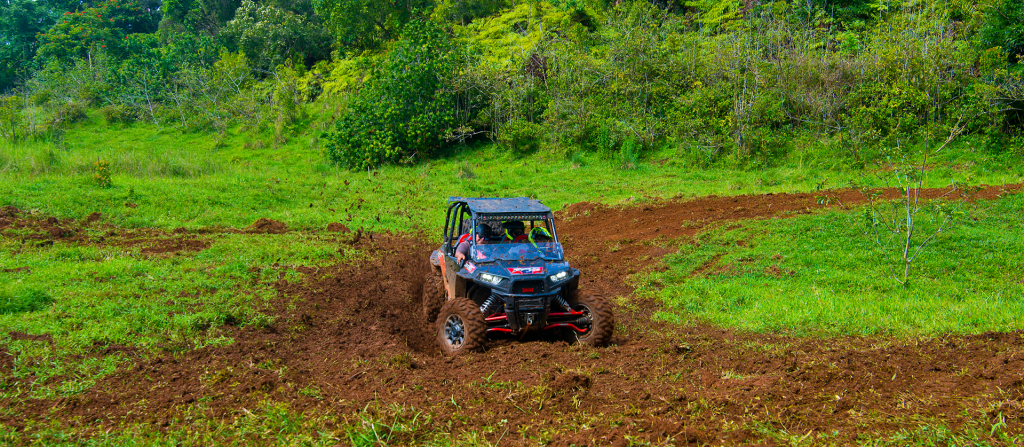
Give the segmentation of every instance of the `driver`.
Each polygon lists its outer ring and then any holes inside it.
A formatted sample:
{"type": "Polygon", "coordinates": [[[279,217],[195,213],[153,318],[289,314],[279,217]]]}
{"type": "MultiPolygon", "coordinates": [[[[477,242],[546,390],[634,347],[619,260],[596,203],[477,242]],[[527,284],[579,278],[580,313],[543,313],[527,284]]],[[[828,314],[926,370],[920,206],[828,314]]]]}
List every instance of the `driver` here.
{"type": "MultiPolygon", "coordinates": [[[[491,227],[487,224],[481,223],[476,226],[473,231],[474,238],[477,245],[487,244],[492,235],[491,227]]],[[[470,246],[470,242],[469,238],[465,238],[457,245],[455,256],[456,260],[461,263],[468,258],[470,246]]]]}

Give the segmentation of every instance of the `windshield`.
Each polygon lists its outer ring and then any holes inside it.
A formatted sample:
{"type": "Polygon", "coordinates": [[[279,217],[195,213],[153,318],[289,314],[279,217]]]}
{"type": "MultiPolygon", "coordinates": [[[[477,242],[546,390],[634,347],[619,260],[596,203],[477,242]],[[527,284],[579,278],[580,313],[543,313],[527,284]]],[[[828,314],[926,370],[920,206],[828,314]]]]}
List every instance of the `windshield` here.
{"type": "Polygon", "coordinates": [[[560,243],[554,242],[543,242],[535,245],[527,243],[516,243],[481,245],[476,245],[473,250],[473,258],[478,262],[487,262],[497,260],[513,261],[511,260],[528,261],[540,259],[551,261],[563,260],[563,251],[560,243]]]}
{"type": "Polygon", "coordinates": [[[493,260],[521,260],[526,261],[539,259],[550,260],[562,260],[564,256],[562,246],[556,240],[551,219],[529,220],[480,221],[477,223],[487,225],[490,234],[484,243],[474,243],[474,249],[473,258],[480,262],[485,262],[493,260]]]}

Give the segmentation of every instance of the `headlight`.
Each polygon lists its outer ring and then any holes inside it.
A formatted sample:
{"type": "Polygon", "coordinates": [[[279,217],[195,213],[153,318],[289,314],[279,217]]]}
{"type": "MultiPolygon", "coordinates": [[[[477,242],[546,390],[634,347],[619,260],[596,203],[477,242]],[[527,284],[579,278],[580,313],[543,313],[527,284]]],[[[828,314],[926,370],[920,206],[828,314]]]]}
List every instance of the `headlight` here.
{"type": "Polygon", "coordinates": [[[505,278],[487,273],[482,273],[477,277],[483,281],[489,283],[493,285],[498,285],[505,278]]]}
{"type": "Polygon", "coordinates": [[[557,282],[563,280],[569,276],[569,272],[567,271],[562,271],[558,273],[550,276],[549,275],[549,279],[553,282],[557,282]]]}

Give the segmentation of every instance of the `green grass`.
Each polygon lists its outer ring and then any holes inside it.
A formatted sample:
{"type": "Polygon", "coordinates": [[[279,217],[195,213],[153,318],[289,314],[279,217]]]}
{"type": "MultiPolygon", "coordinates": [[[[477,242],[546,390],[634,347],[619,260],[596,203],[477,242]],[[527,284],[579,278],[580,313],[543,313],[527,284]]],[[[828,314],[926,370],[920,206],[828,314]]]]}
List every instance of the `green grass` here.
{"type": "MultiPolygon", "coordinates": [[[[9,205],[54,216],[79,218],[101,211],[113,223],[126,227],[193,228],[211,226],[245,227],[260,217],[281,220],[293,228],[319,228],[336,221],[377,231],[413,232],[439,229],[443,205],[447,196],[531,195],[555,208],[585,200],[614,204],[656,198],[816,190],[821,187],[843,187],[862,177],[861,173],[825,158],[822,147],[798,146],[779,167],[746,170],[701,166],[669,148],[644,155],[635,169],[623,169],[621,158],[613,154],[582,153],[567,157],[541,152],[520,156],[487,144],[455,149],[448,156],[410,166],[388,166],[372,172],[348,172],[326,164],[311,130],[275,147],[274,136],[236,130],[223,135],[181,134],[176,129],[140,125],[131,126],[107,125],[94,115],[88,122],[69,131],[62,146],[44,142],[27,142],[15,146],[0,140],[0,200],[0,206],[9,205]],[[93,178],[96,160],[109,161],[113,187],[100,189],[93,178]],[[124,207],[126,202],[137,204],[137,208],[124,207]]],[[[1022,181],[1024,170],[1001,155],[978,151],[974,140],[964,139],[962,144],[944,155],[943,167],[931,171],[933,185],[947,185],[950,180],[971,177],[978,183],[999,184],[1022,181]]]]}
{"type": "Polygon", "coordinates": [[[887,257],[867,236],[862,211],[838,212],[717,226],[699,235],[693,244],[683,244],[678,253],[665,258],[669,271],[650,275],[640,281],[643,290],[663,300],[669,307],[658,316],[672,322],[702,321],[723,326],[762,332],[781,332],[799,335],[931,335],[1024,329],[1024,277],[1021,264],[1024,197],[1015,194],[973,210],[974,218],[944,233],[912,265],[910,284],[905,287],[894,281],[886,267],[887,257]]]}

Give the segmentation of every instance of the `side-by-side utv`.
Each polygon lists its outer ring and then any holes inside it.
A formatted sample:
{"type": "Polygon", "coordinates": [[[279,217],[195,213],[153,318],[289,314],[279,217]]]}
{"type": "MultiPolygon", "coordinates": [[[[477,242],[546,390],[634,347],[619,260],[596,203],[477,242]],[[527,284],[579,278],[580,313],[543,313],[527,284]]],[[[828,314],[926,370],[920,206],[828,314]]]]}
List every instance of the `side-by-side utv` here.
{"type": "Polygon", "coordinates": [[[502,333],[521,336],[530,331],[558,331],[567,341],[601,345],[610,341],[614,326],[611,306],[604,297],[579,290],[580,271],[571,267],[565,259],[557,234],[551,209],[533,198],[473,198],[451,197],[448,201],[442,246],[430,256],[431,272],[426,279],[423,292],[424,317],[434,326],[441,349],[449,355],[482,348],[486,344],[489,334],[502,333]]]}

